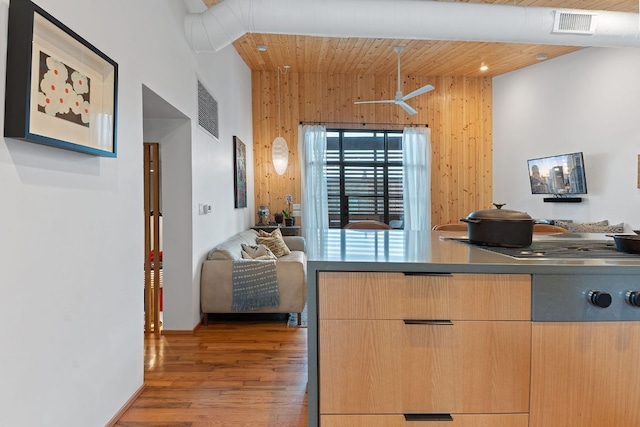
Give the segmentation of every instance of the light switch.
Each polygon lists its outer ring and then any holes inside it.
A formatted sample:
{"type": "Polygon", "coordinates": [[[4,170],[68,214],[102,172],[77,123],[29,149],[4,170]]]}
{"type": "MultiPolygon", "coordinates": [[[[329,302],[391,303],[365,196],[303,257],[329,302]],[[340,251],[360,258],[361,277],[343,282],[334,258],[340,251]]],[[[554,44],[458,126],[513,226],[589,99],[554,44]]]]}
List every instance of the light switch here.
{"type": "Polygon", "coordinates": [[[199,202],[198,209],[198,214],[201,215],[205,215],[211,213],[212,209],[212,206],[208,204],[200,203],[199,202]]]}

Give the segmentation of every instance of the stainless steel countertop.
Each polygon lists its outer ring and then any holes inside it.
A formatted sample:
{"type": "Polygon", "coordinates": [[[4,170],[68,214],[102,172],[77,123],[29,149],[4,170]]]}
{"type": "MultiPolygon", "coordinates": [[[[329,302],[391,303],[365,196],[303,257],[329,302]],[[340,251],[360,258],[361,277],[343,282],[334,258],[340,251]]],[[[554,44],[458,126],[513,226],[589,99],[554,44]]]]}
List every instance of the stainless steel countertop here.
{"type": "MultiPolygon", "coordinates": [[[[308,266],[310,270],[357,271],[423,271],[427,272],[442,271],[452,272],[539,273],[583,273],[587,272],[629,274],[640,274],[640,255],[635,259],[538,259],[520,260],[456,241],[467,236],[463,232],[407,232],[403,230],[354,230],[330,229],[328,230],[316,230],[307,237],[308,266]]],[[[565,235],[534,235],[534,240],[613,240],[603,234],[567,234],[565,235]]]]}

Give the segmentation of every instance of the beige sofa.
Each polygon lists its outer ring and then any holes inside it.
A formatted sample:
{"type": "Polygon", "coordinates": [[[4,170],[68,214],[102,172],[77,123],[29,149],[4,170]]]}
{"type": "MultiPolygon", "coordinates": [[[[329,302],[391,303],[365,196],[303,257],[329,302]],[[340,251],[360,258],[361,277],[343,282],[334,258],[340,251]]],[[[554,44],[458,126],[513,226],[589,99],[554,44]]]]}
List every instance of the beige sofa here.
{"type": "Polygon", "coordinates": [[[295,236],[283,236],[284,241],[292,252],[277,259],[276,268],[280,304],[276,307],[269,307],[248,311],[231,311],[233,294],[232,281],[233,262],[242,258],[242,244],[255,245],[258,232],[254,230],[247,230],[233,236],[210,251],[207,258],[203,263],[201,274],[201,309],[204,315],[203,324],[208,325],[208,313],[298,313],[298,320],[302,319],[300,315],[306,303],[306,266],[305,241],[303,237],[295,236]]]}

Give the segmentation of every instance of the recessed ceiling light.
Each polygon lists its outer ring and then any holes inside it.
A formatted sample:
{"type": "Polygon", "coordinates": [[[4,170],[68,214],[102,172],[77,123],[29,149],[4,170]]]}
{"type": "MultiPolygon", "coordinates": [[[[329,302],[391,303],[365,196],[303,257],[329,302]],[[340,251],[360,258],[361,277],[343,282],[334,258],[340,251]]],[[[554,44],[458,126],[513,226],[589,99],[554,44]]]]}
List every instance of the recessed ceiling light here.
{"type": "Polygon", "coordinates": [[[267,46],[263,44],[258,44],[257,46],[257,50],[261,52],[263,52],[267,51],[267,46]]]}
{"type": "Polygon", "coordinates": [[[486,65],[481,65],[480,67],[480,71],[484,71],[483,72],[488,70],[488,66],[486,65]]]}
{"type": "Polygon", "coordinates": [[[536,55],[535,59],[539,61],[546,60],[548,57],[548,55],[543,53],[541,54],[536,55]]]}

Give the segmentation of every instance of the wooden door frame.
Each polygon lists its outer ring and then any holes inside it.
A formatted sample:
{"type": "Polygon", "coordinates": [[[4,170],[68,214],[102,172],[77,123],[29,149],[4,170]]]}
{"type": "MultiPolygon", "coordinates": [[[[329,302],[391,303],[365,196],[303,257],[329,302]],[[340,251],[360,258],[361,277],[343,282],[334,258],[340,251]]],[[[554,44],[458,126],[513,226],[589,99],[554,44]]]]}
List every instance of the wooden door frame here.
{"type": "Polygon", "coordinates": [[[161,334],[160,310],[161,263],[160,252],[160,219],[161,215],[160,208],[160,176],[159,143],[148,143],[144,142],[144,201],[145,229],[144,233],[145,239],[144,286],[144,303],[145,333],[161,334]],[[154,262],[150,261],[152,250],[154,254],[154,262]]]}

